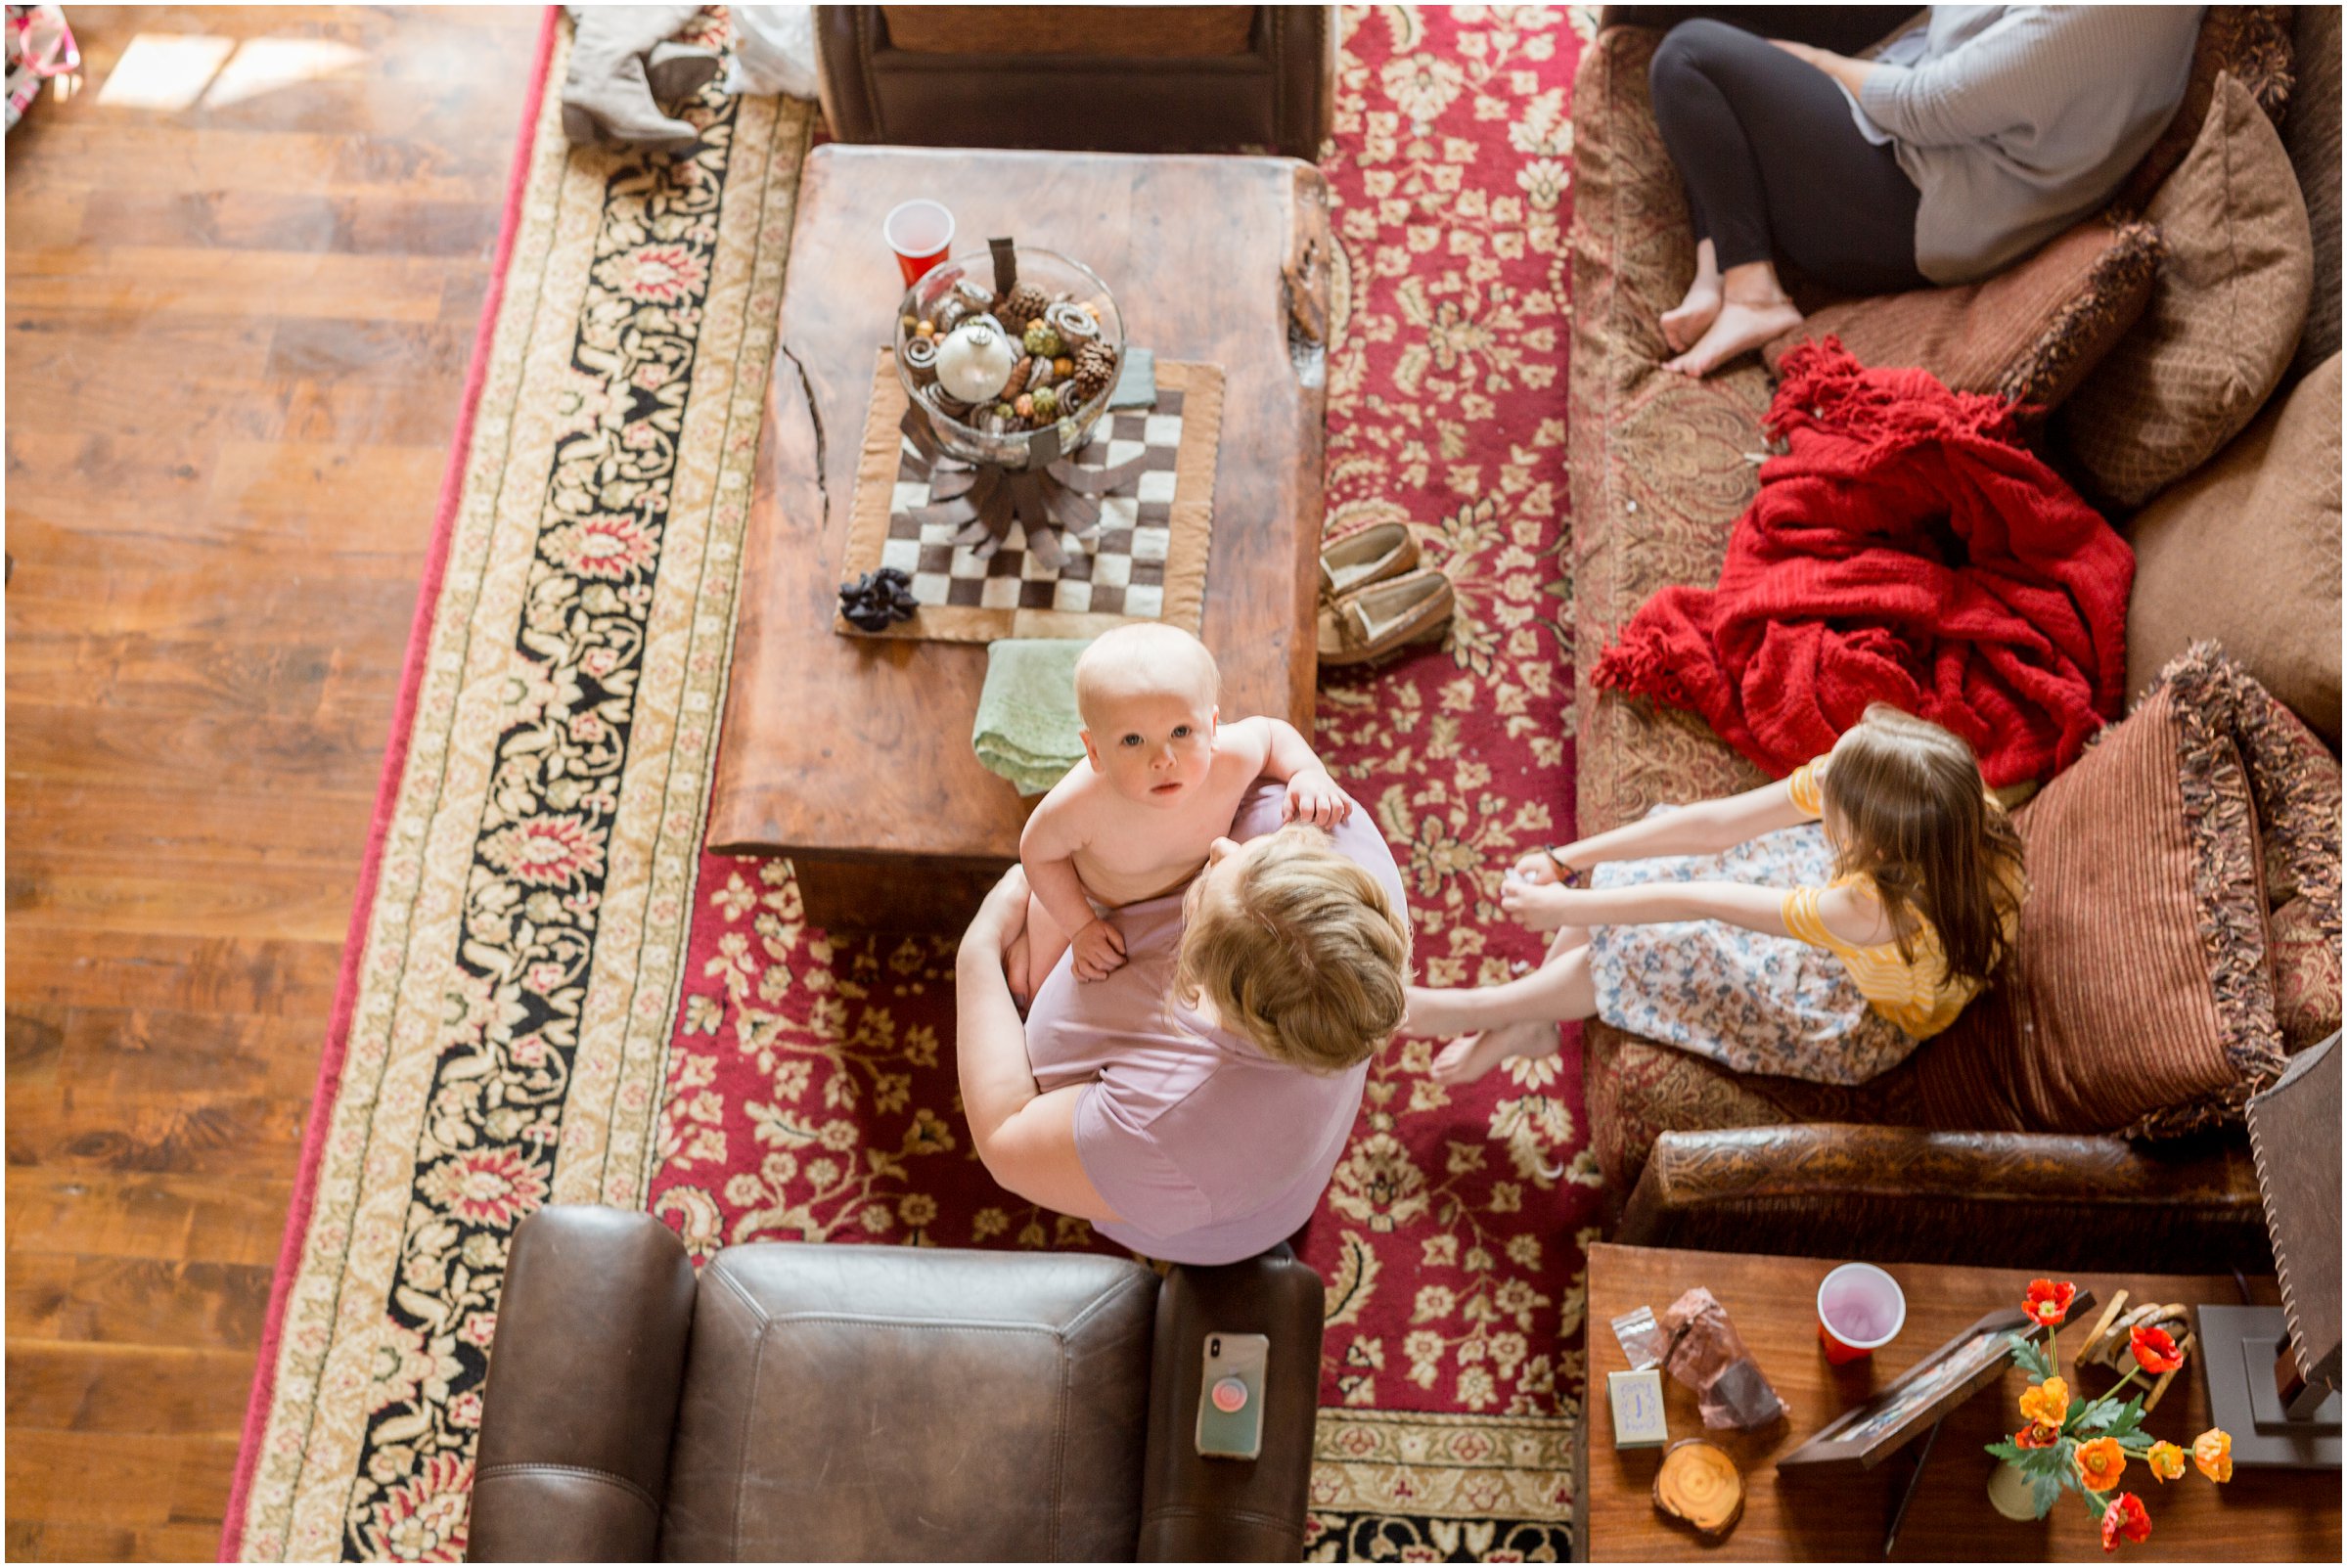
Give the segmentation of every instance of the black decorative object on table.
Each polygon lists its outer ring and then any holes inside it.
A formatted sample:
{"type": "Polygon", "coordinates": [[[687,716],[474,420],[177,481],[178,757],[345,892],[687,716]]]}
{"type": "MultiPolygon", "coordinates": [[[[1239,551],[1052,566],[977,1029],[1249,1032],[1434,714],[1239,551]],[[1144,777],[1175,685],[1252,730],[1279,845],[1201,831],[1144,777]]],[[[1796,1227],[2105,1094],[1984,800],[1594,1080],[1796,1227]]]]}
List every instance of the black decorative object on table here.
{"type": "Polygon", "coordinates": [[[909,575],[898,567],[881,566],[842,585],[839,592],[841,617],[864,632],[879,633],[895,623],[912,619],[918,609],[909,575]]]}

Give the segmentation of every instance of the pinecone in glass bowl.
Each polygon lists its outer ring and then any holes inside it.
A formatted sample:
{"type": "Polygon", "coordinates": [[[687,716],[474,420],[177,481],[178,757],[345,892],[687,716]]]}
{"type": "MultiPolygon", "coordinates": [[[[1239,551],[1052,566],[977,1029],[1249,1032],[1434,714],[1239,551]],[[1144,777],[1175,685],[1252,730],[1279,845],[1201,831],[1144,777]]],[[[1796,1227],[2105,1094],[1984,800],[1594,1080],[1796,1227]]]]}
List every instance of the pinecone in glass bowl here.
{"type": "Polygon", "coordinates": [[[1085,344],[1077,351],[1074,362],[1073,379],[1080,401],[1088,403],[1107,388],[1115,376],[1117,367],[1117,353],[1105,342],[1096,340],[1085,344]]]}
{"type": "Polygon", "coordinates": [[[1052,303],[1051,296],[1042,289],[1031,283],[1019,283],[1003,299],[996,313],[1015,336],[1023,336],[1028,326],[1042,317],[1052,303]]]}
{"type": "MultiPolygon", "coordinates": [[[[932,267],[903,297],[896,318],[896,373],[942,449],[957,460],[1021,471],[1035,463],[1034,441],[1043,427],[1058,426],[1056,456],[1080,450],[1103,416],[1124,341],[1123,323],[1113,296],[1099,277],[1073,259],[1043,248],[1018,247],[1016,252],[1016,280],[999,295],[985,285],[998,274],[991,251],[951,258],[932,267]],[[1009,301],[1028,287],[1047,303],[1036,319],[1055,326],[1065,370],[1029,353],[1024,378],[1016,377],[1016,359],[1004,383],[978,404],[949,407],[937,398],[942,386],[907,361],[907,338],[925,321],[942,336],[946,310],[966,298],[1005,334],[1014,334],[1009,301]],[[1095,340],[1109,351],[1106,377],[1095,367],[1094,396],[1082,396],[1075,385],[1078,355],[1095,340]],[[1052,413],[1039,414],[1037,391],[1050,388],[1052,413]]],[[[1014,335],[1023,348],[1023,330],[1014,335]]]]}

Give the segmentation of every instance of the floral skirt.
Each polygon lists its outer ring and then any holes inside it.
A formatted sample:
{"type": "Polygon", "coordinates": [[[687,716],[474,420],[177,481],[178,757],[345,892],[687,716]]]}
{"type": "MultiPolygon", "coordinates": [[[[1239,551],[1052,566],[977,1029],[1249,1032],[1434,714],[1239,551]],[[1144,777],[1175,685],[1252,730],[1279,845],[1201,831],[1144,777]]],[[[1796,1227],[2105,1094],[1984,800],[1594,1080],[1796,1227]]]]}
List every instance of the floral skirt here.
{"type": "MultiPolygon", "coordinates": [[[[1918,1042],[1871,1007],[1840,961],[1827,950],[1717,920],[1594,927],[1589,952],[1600,1019],[1628,1032],[1707,1057],[1732,1070],[1843,1085],[1861,1084],[1905,1060],[1918,1042]]],[[[1720,855],[1666,857],[1602,864],[1594,870],[1592,886],[1613,888],[1662,881],[1735,881],[1779,887],[1823,886],[1831,880],[1833,855],[1820,825],[1810,824],[1758,836],[1720,855]]]]}

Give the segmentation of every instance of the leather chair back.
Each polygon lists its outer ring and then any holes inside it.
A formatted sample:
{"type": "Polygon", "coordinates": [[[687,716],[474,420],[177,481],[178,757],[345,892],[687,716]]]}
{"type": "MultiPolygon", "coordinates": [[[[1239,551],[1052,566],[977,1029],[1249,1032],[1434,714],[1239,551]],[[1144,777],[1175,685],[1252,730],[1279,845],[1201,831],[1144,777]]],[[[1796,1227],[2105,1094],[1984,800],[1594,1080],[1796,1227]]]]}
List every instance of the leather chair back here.
{"type": "Polygon", "coordinates": [[[1102,1560],[1131,1555],[1138,1536],[1157,1277],[1133,1261],[1085,1255],[1026,1255],[889,1247],[774,1245],[728,1248],[702,1271],[674,1447],[661,1552],[668,1560],[1102,1560]]]}
{"type": "Polygon", "coordinates": [[[485,1395],[468,1550],[472,1561],[557,1560],[1294,1560],[1302,1548],[1318,1394],[1324,1287],[1286,1248],[1225,1267],[1153,1270],[1129,1259],[1074,1254],[787,1243],[727,1247],[696,1275],[677,1236],[649,1214],[559,1205],[530,1216],[513,1236],[485,1395]],[[1214,1333],[1263,1333],[1271,1340],[1259,1459],[1205,1458],[1195,1451],[1204,1341],[1214,1333]]]}

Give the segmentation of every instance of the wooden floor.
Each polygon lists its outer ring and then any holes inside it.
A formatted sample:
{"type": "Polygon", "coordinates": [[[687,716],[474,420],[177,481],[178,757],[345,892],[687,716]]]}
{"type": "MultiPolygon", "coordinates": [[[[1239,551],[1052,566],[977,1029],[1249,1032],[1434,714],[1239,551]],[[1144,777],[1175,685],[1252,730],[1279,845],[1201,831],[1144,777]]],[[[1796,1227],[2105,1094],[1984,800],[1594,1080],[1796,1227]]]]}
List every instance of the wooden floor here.
{"type": "Polygon", "coordinates": [[[6,141],[7,873],[7,1553],[13,1558],[207,1558],[214,1552],[438,487],[488,268],[540,13],[530,10],[70,8],[88,69],[73,101],[43,99],[6,141]],[[105,92],[126,49],[144,37],[143,56],[178,68],[122,72],[122,87],[175,88],[193,107],[133,107],[105,92]],[[165,50],[158,34],[204,34],[221,42],[165,50]]]}

